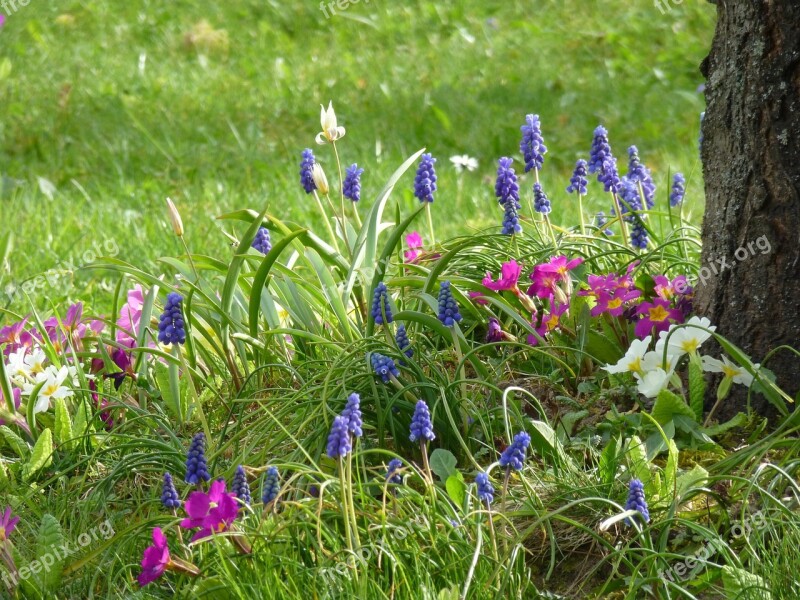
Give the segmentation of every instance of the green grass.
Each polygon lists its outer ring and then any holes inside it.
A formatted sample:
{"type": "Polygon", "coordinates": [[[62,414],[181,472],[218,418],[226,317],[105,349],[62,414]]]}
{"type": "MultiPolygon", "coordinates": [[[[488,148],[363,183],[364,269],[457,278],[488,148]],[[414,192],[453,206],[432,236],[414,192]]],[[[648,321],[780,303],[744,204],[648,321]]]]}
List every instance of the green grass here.
{"type": "MultiPolygon", "coordinates": [[[[439,158],[440,189],[433,220],[446,236],[494,225],[502,218],[491,199],[497,157],[518,155],[519,127],[527,113],[539,113],[550,152],[541,178],[554,203],[555,223],[575,223],[574,201],[563,193],[575,159],[586,156],[595,125],[605,123],[622,166],[627,145],[636,144],[664,192],[669,171],[682,170],[689,179],[690,213],[698,220],[702,210],[702,188],[696,150],[699,114],[703,107],[698,66],[709,45],[713,29],[713,6],[687,2],[662,15],[653,5],[621,2],[548,1],[531,8],[521,3],[473,2],[444,6],[429,2],[360,4],[326,20],[316,3],[220,2],[125,3],[87,0],[53,4],[35,1],[9,17],[0,37],[0,172],[3,176],[2,213],[14,236],[12,252],[1,274],[0,289],[14,286],[51,269],[63,277],[33,294],[36,305],[84,297],[102,306],[110,284],[73,269],[93,244],[115,241],[121,257],[145,266],[177,248],[169,239],[163,198],[170,196],[179,204],[189,236],[213,256],[227,256],[227,241],[214,217],[230,209],[269,205],[273,213],[302,224],[320,224],[312,203],[297,185],[299,152],[314,145],[320,103],[332,100],[348,133],[341,146],[343,163],[365,166],[364,197],[373,198],[396,164],[424,145],[439,158]],[[227,44],[187,45],[186,35],[203,19],[227,34],[227,44]],[[448,157],[464,153],[479,158],[480,170],[464,177],[460,193],[448,157]],[[53,183],[57,191],[51,200],[39,191],[39,176],[53,183]]],[[[413,207],[410,176],[398,188],[406,208],[413,207]]],[[[590,197],[586,211],[608,210],[607,200],[590,197]]],[[[324,165],[332,178],[334,164],[323,154],[324,165]]],[[[23,296],[16,296],[15,308],[26,305],[23,296]]]]}

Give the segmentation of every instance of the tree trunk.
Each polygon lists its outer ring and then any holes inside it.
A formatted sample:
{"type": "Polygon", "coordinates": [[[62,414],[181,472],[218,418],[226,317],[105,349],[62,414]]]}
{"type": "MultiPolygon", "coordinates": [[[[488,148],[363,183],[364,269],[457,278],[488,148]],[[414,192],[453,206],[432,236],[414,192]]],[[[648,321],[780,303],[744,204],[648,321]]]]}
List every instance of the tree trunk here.
{"type": "MultiPolygon", "coordinates": [[[[696,312],[710,318],[721,334],[745,350],[755,362],[761,362],[769,350],[784,344],[800,349],[800,3],[796,0],[720,0],[716,2],[718,19],[711,51],[700,68],[707,80],[705,95],[707,107],[702,126],[701,154],[705,184],[706,206],[702,231],[703,246],[700,277],[696,291],[696,312]]],[[[777,374],[777,383],[793,398],[800,387],[800,358],[787,351],[779,351],[765,366],[777,374]]],[[[733,385],[735,389],[716,415],[723,419],[745,408],[747,392],[742,386],[733,385]]],[[[752,409],[768,416],[775,413],[764,397],[752,395],[752,409]]]]}

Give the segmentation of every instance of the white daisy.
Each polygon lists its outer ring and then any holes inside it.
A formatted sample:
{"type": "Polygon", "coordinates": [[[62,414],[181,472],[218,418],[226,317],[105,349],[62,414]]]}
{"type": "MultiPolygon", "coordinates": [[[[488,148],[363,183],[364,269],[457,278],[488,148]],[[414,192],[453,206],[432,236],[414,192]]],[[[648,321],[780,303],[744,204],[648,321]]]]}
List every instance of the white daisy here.
{"type": "Polygon", "coordinates": [[[465,154],[466,155],[457,155],[450,157],[450,160],[453,164],[458,174],[461,173],[465,170],[472,172],[478,168],[478,161],[476,159],[465,154]]]}

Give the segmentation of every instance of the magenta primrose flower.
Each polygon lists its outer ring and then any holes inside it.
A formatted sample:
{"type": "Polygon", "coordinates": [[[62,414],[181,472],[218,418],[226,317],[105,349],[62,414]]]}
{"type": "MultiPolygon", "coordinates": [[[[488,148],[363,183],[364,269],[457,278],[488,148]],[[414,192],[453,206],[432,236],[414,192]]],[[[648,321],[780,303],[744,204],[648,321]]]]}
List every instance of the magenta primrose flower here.
{"type": "MultiPolygon", "coordinates": [[[[554,303],[552,308],[549,313],[544,313],[540,325],[535,327],[536,332],[540,337],[545,338],[551,332],[557,328],[560,324],[560,318],[568,310],[568,305],[564,304],[554,303]]],[[[538,344],[538,340],[536,336],[532,335],[528,335],[527,339],[528,343],[534,346],[538,344]]],[[[535,319],[532,325],[536,325],[535,319]]]]}
{"type": "Polygon", "coordinates": [[[227,530],[237,517],[239,506],[234,493],[226,492],[226,483],[222,480],[216,480],[211,485],[208,493],[197,491],[191,493],[185,503],[185,510],[189,517],[181,521],[180,526],[187,529],[201,527],[199,531],[195,533],[191,541],[193,542],[227,530]]]}
{"type": "Polygon", "coordinates": [[[413,262],[418,258],[421,253],[419,251],[423,246],[423,242],[421,236],[418,232],[414,231],[406,235],[406,243],[409,249],[404,252],[404,257],[406,262],[413,262]]]}
{"type": "Polygon", "coordinates": [[[667,277],[663,275],[658,275],[653,277],[655,284],[654,290],[657,296],[664,300],[670,301],[676,296],[691,294],[693,290],[688,283],[685,275],[680,275],[671,280],[667,277]]]}
{"type": "Polygon", "coordinates": [[[136,336],[138,335],[144,302],[144,298],[141,285],[137,284],[133,289],[128,291],[126,304],[122,308],[120,312],[120,316],[116,323],[117,327],[116,338],[117,342],[130,348],[136,347],[136,336]]]}
{"type": "Polygon", "coordinates": [[[19,517],[12,517],[12,510],[10,506],[7,506],[0,520],[0,543],[4,542],[14,530],[19,521],[19,517]]]}
{"type": "Polygon", "coordinates": [[[63,349],[65,344],[71,345],[78,350],[82,348],[82,340],[88,335],[98,335],[104,329],[104,322],[97,320],[92,320],[87,322],[82,319],[83,313],[83,304],[79,302],[68,307],[65,318],[61,321],[56,317],[52,317],[44,321],[45,330],[55,349],[59,352],[63,349]]]}
{"type": "Polygon", "coordinates": [[[23,347],[30,349],[35,341],[34,336],[29,332],[24,330],[28,320],[28,316],[20,321],[0,329],[0,345],[5,344],[4,354],[8,355],[18,350],[23,347]]]}
{"type": "Polygon", "coordinates": [[[512,260],[502,264],[501,271],[499,279],[495,282],[492,278],[491,272],[487,272],[482,284],[489,289],[498,292],[505,290],[515,291],[516,290],[522,267],[516,261],[512,260]]]}
{"type": "Polygon", "coordinates": [[[530,277],[532,284],[526,293],[530,296],[537,296],[543,298],[548,298],[552,296],[556,293],[556,287],[559,282],[569,282],[569,272],[577,267],[584,262],[584,258],[577,258],[569,260],[564,256],[555,256],[547,263],[535,266],[530,277]]]}
{"type": "Polygon", "coordinates": [[[160,528],[154,528],[152,533],[153,545],[145,549],[141,563],[142,571],[137,578],[140,586],[145,586],[161,577],[166,570],[177,571],[193,576],[199,575],[200,571],[196,566],[181,559],[171,557],[166,537],[160,528]]]}
{"type": "Polygon", "coordinates": [[[639,339],[643,339],[652,333],[654,328],[657,335],[660,331],[667,331],[672,323],[681,323],[683,319],[682,312],[671,307],[669,302],[660,298],[655,298],[652,303],[648,302],[643,302],[637,307],[636,312],[640,317],[636,324],[635,330],[635,334],[639,339]]]}

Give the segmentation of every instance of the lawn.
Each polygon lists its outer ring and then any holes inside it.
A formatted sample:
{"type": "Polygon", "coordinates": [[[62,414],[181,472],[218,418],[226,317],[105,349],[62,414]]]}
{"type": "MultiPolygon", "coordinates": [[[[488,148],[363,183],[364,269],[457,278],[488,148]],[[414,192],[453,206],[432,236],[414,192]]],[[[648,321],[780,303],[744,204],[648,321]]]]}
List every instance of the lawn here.
{"type": "Polygon", "coordinates": [[[0,32],[0,160],[3,250],[0,313],[0,598],[349,598],[458,600],[492,598],[796,598],[800,592],[793,549],[800,541],[797,430],[793,417],[769,422],[747,411],[720,423],[716,408],[740,385],[765,396],[784,417],[790,401],[771,376],[692,308],[698,277],[703,191],[697,144],[704,83],[698,70],[714,31],[714,7],[705,3],[541,2],[386,3],[152,2],[73,1],[52,5],[35,1],[9,10],[0,32]]]}

